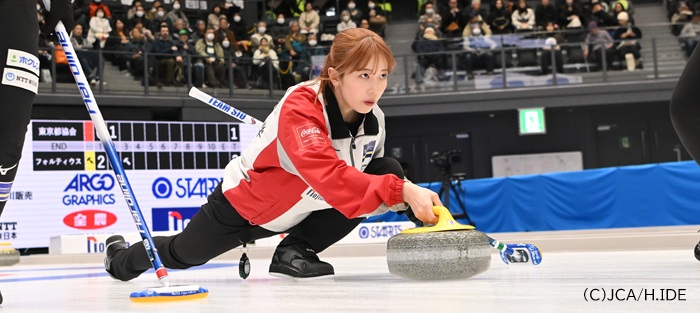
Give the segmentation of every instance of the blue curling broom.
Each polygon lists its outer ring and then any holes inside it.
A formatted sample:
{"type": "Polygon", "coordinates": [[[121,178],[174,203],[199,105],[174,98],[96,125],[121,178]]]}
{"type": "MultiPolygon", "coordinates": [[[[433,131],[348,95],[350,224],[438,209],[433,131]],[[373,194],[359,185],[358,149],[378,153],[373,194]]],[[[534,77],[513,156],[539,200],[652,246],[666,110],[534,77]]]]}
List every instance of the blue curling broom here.
{"type": "MultiPolygon", "coordinates": [[[[124,197],[128,205],[147,252],[149,258],[162,286],[148,288],[144,290],[131,293],[130,298],[133,302],[157,302],[204,298],[208,296],[208,289],[195,285],[171,285],[167,271],[163,265],[157,252],[153,239],[147,226],[126,175],[120,159],[110,136],[108,129],[100,112],[86,76],[83,72],[75,51],[70,41],[69,35],[63,23],[59,21],[55,28],[55,32],[68,60],[70,70],[74,77],[83,100],[112,167],[124,197]]],[[[50,0],[43,0],[46,10],[50,11],[50,0]]]]}

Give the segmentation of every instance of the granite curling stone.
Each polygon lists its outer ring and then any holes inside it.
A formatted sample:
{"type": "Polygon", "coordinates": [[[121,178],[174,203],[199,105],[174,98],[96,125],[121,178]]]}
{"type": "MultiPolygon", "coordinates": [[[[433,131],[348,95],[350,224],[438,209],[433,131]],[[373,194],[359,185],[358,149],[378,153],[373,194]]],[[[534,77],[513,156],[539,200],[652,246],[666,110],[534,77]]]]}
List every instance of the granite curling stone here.
{"type": "Polygon", "coordinates": [[[387,262],[390,273],[400,277],[416,280],[432,280],[465,279],[484,272],[490,268],[491,254],[488,236],[482,232],[475,230],[473,226],[459,224],[452,217],[447,208],[435,206],[433,210],[440,220],[435,226],[414,228],[406,230],[390,238],[387,244],[387,262]]]}

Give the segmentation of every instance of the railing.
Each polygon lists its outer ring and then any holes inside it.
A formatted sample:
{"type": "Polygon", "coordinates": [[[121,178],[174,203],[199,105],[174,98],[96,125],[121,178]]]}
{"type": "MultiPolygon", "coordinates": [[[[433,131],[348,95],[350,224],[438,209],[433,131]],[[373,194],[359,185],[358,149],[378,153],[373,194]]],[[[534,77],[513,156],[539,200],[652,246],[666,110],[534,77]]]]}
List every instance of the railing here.
{"type": "MultiPolygon", "coordinates": [[[[402,95],[414,93],[452,92],[537,86],[584,85],[593,83],[630,82],[678,77],[685,60],[684,52],[679,45],[680,41],[670,34],[669,24],[641,26],[644,30],[643,38],[638,40],[641,45],[641,65],[633,71],[627,71],[623,59],[609,60],[610,55],[604,53],[599,56],[600,62],[594,64],[582,56],[584,32],[580,42],[559,43],[555,49],[562,53],[549,53],[551,68],[545,75],[541,68],[546,40],[539,33],[515,34],[504,36],[495,35],[490,38],[496,43],[495,49],[478,49],[480,53],[490,54],[494,63],[493,69],[475,63],[472,71],[466,71],[467,52],[463,48],[461,38],[444,46],[453,48],[445,51],[426,53],[404,53],[396,54],[397,65],[390,77],[386,94],[402,95]],[[431,58],[440,60],[434,67],[424,61],[431,58]],[[663,40],[663,46],[659,46],[659,40],[663,40]],[[550,70],[559,68],[564,72],[550,70]],[[663,54],[658,52],[661,47],[663,54]]],[[[107,85],[100,84],[94,89],[99,96],[116,94],[170,96],[193,86],[193,65],[197,56],[184,56],[185,81],[182,86],[167,86],[160,88],[150,85],[154,78],[150,70],[158,57],[173,56],[164,54],[146,53],[143,59],[143,79],[139,81],[129,81],[103,75],[107,85]],[[112,79],[121,83],[111,84],[112,79]]],[[[267,82],[265,89],[257,88],[252,89],[240,88],[234,84],[237,73],[232,67],[232,63],[243,64],[245,75],[250,75],[251,58],[238,58],[226,55],[226,85],[222,88],[212,88],[211,93],[232,97],[267,98],[278,98],[293,81],[288,75],[284,83],[280,81],[281,74],[271,66],[263,80],[267,82]]],[[[48,68],[53,78],[50,83],[40,82],[40,93],[67,93],[74,92],[67,70],[56,64],[53,57],[48,68]],[[69,79],[59,82],[62,70],[69,79]]],[[[128,52],[97,50],[99,73],[116,73],[116,67],[106,62],[106,57],[124,55],[128,52]],[[114,69],[106,72],[108,65],[114,69]]],[[[294,62],[295,66],[301,62],[308,72],[314,67],[323,65],[281,57],[279,63],[294,62]]],[[[312,73],[304,72],[304,77],[312,73]]],[[[53,53],[53,48],[47,48],[53,53]]],[[[281,71],[286,74],[286,68],[281,71]]]]}

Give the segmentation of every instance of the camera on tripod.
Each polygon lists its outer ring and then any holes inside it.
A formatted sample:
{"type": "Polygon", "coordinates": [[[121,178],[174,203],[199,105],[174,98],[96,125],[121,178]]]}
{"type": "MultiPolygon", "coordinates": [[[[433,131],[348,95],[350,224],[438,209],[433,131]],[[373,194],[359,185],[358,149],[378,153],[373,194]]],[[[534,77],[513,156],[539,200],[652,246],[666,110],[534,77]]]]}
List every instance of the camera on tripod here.
{"type": "Polygon", "coordinates": [[[433,164],[443,173],[449,173],[451,169],[452,164],[461,163],[461,155],[462,151],[457,149],[449,149],[451,150],[437,151],[433,152],[430,157],[429,161],[433,164]]]}

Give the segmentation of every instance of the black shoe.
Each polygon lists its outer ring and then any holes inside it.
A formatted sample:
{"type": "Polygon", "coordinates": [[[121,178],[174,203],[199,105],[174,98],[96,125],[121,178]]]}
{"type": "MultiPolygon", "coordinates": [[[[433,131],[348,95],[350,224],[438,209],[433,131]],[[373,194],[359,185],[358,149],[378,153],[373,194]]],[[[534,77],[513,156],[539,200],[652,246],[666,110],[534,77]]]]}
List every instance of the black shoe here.
{"type": "Polygon", "coordinates": [[[312,278],[330,275],[334,275],[334,270],[332,265],[326,262],[320,261],[314,250],[306,244],[302,243],[284,247],[278,246],[273,256],[271,264],[269,269],[269,273],[274,276],[281,276],[291,278],[312,278]]]}
{"type": "Polygon", "coordinates": [[[123,237],[119,235],[113,235],[108,238],[105,243],[106,247],[106,256],[104,260],[105,269],[110,276],[115,279],[120,280],[110,272],[112,259],[117,252],[129,248],[123,237]]]}

